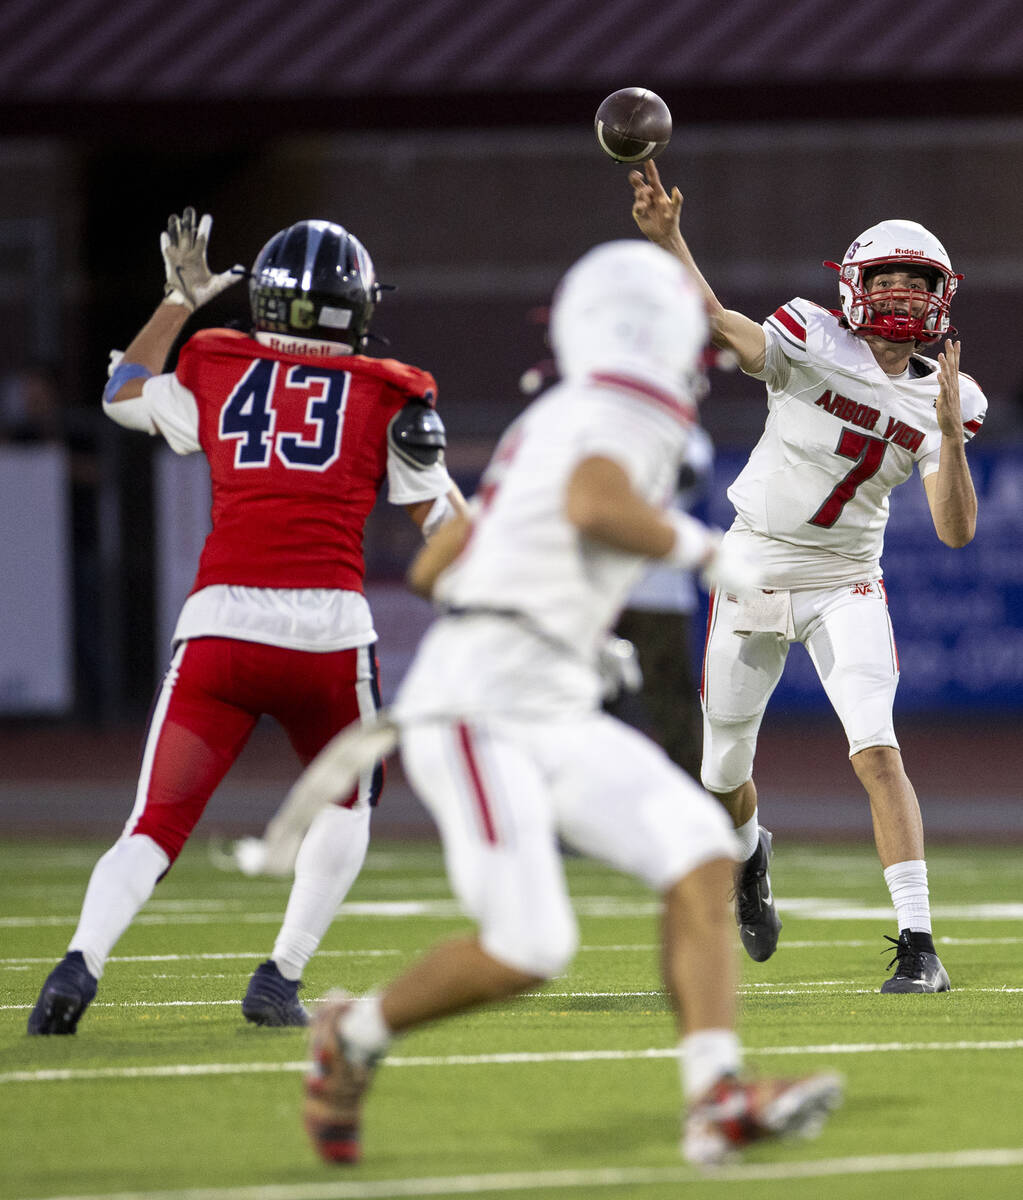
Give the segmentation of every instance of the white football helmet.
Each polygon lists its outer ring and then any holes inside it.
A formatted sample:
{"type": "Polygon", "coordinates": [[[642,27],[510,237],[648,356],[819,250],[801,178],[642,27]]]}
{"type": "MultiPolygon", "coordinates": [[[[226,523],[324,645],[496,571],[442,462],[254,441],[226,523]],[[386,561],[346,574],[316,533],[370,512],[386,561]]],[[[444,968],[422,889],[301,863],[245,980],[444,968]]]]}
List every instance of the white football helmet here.
{"type": "Polygon", "coordinates": [[[697,400],[705,387],[703,354],[710,332],[704,299],[687,269],[673,255],[649,242],[623,240],[601,244],[587,252],[563,277],[552,300],[549,337],[562,379],[580,379],[603,373],[637,379],[691,401],[697,400]]]}
{"type": "MultiPolygon", "coordinates": [[[[947,252],[937,238],[921,225],[913,221],[892,219],[880,222],[865,231],[850,245],[840,265],[831,261],[823,264],[838,271],[841,306],[850,328],[858,335],[876,334],[892,342],[934,342],[944,335],[956,333],[949,323],[949,307],[962,276],[953,272],[947,252]],[[876,312],[871,305],[866,277],[880,266],[891,263],[920,267],[930,282],[927,304],[922,314],[876,312]]],[[[912,293],[904,292],[907,300],[912,293]]]]}

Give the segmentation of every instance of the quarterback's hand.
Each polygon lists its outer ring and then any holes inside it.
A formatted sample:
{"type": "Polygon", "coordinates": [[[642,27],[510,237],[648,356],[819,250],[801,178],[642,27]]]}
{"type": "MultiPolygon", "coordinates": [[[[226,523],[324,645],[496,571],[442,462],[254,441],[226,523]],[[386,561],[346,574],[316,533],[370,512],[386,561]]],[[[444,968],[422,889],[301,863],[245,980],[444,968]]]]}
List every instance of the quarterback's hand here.
{"type": "Polygon", "coordinates": [[[732,542],[721,541],[701,572],[701,580],[707,591],[720,590],[746,597],[764,585],[764,575],[762,563],[746,549],[732,542]]]}
{"type": "Polygon", "coordinates": [[[196,209],[187,206],[180,217],[175,214],[169,218],[167,230],[161,234],[160,244],[166,270],[165,302],[184,306],[191,312],[205,304],[244,275],[246,270],[239,264],[220,274],[213,274],[207,263],[207,246],[212,223],[212,216],[206,213],[196,225],[196,209]]]}
{"type": "Polygon", "coordinates": [[[657,168],[652,159],[645,162],[645,175],[637,169],[630,171],[628,178],[634,193],[632,215],[641,232],[651,241],[666,248],[678,232],[680,216],[683,198],[677,187],[673,187],[671,195],[667,194],[661,182],[657,168]]]}

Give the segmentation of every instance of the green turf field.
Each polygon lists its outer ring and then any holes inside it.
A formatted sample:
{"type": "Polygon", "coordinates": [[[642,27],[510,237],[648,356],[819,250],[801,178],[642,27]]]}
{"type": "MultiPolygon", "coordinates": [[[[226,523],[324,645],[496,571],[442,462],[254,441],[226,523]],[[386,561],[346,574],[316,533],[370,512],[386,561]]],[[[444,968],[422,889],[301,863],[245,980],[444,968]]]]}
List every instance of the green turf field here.
{"type": "MultiPolygon", "coordinates": [[[[677,1150],[679,1091],[670,1014],[658,990],[654,902],[641,887],[600,867],[572,858],[567,865],[581,918],[582,947],[570,972],[537,995],[421,1031],[396,1044],[367,1099],[363,1165],[353,1169],[322,1166],[306,1143],[299,1116],[306,1033],[247,1027],[238,1008],[250,971],[268,953],[286,901],[286,883],[248,879],[213,868],[202,844],[191,845],[119,945],[76,1037],[27,1038],[24,1025],[39,987],[73,930],[88,872],[104,845],[7,843],[0,854],[0,1199],[113,1196],[143,1200],[299,1200],[415,1196],[592,1197],[596,1200],[750,1200],[844,1200],[853,1197],[1016,1199],[1023,1194],[1023,931],[1018,848],[934,849],[929,856],[936,934],[955,990],[942,996],[880,996],[887,961],[882,934],[895,931],[873,849],[791,846],[778,839],[772,879],[784,922],[780,951],[766,965],[743,961],[741,1026],[751,1068],[768,1074],[835,1068],[847,1077],[847,1099],[818,1140],[757,1147],[737,1165],[707,1178],[682,1165],[677,1150]]],[[[305,998],[314,999],[336,984],[359,992],[386,978],[434,939],[467,928],[449,897],[436,847],[377,841],[346,909],[307,972],[305,998]]]]}

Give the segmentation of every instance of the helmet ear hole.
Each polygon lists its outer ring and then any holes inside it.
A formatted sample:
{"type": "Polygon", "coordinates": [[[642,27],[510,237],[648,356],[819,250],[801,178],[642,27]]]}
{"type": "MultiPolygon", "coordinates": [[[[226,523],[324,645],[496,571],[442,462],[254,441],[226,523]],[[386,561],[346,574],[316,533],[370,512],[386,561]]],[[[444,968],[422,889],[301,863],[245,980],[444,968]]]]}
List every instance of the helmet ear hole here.
{"type": "Polygon", "coordinates": [[[368,336],[371,317],[381,293],[371,258],[361,242],[340,225],[320,220],[305,220],[277,233],[266,243],[255,260],[248,285],[253,329],[335,342],[349,350],[362,348],[368,336]]]}

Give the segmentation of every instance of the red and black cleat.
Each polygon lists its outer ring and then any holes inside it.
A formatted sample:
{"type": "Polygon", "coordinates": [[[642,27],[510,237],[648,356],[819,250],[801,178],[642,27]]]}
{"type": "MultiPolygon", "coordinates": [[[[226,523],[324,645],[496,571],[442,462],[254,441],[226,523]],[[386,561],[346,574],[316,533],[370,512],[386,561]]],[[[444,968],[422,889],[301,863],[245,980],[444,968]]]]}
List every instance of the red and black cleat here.
{"type": "Polygon", "coordinates": [[[360,1133],[361,1100],[372,1078],[374,1062],[354,1062],[347,1051],[338,1029],[338,1020],[352,1001],[342,994],[335,998],[329,997],[313,1014],[310,1026],[310,1047],[312,1067],[305,1079],[304,1125],[309,1138],[320,1157],[328,1162],[339,1164],[357,1163],[361,1156],[360,1133]]]}

